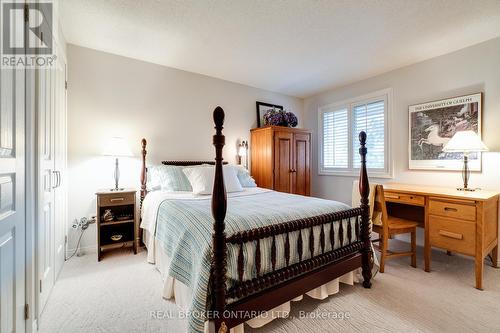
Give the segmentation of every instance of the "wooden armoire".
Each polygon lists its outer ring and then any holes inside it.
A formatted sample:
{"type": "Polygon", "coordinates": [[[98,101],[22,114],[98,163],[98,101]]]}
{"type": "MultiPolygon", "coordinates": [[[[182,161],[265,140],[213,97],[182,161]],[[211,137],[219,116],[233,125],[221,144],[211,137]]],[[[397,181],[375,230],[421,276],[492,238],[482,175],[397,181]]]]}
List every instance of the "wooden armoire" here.
{"type": "Polygon", "coordinates": [[[282,192],[304,195],[310,195],[310,166],[311,134],[310,130],[283,127],[279,126],[269,126],[267,127],[252,129],[250,146],[251,156],[251,173],[259,187],[267,188],[282,192]]]}

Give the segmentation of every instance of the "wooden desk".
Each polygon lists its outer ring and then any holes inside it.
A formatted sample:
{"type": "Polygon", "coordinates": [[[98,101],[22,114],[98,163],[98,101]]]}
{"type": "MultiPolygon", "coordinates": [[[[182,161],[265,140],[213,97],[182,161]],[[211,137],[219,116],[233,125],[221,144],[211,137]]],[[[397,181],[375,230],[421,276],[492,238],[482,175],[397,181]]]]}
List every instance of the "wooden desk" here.
{"type": "Polygon", "coordinates": [[[420,226],[425,228],[425,246],[424,250],[425,266],[425,271],[430,272],[431,248],[435,247],[475,257],[476,289],[482,289],[484,258],[491,253],[493,264],[496,268],[498,252],[498,224],[499,192],[480,190],[472,192],[459,191],[453,188],[390,183],[384,185],[385,198],[388,205],[388,214],[398,217],[403,217],[420,222],[420,226]]]}

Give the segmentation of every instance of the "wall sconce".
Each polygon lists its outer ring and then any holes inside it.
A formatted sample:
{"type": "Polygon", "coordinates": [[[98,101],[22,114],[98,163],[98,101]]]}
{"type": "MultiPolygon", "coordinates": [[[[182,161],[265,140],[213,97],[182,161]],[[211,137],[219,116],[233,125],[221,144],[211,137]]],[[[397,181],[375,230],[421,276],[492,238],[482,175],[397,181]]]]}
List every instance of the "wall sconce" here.
{"type": "Polygon", "coordinates": [[[242,165],[242,157],[245,157],[245,168],[248,169],[248,141],[243,141],[239,144],[238,153],[238,164],[242,165]]]}

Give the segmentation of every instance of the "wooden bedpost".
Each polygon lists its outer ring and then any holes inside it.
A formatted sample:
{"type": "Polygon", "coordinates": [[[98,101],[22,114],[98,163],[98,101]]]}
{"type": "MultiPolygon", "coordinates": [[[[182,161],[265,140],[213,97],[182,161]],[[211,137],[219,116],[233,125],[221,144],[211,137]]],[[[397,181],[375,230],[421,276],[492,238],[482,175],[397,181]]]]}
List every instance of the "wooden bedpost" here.
{"type": "Polygon", "coordinates": [[[145,138],[144,137],[141,141],[142,150],[141,151],[142,159],[142,163],[140,179],[141,184],[140,199],[140,204],[142,208],[142,203],[147,193],[146,182],[147,184],[147,180],[146,155],[147,153],[146,148],[147,142],[145,138]]]}
{"type": "Polygon", "coordinates": [[[226,258],[227,248],[226,244],[225,223],[224,221],[227,207],[227,199],[223,176],[223,162],[222,151],[225,144],[225,138],[222,132],[224,120],[224,110],[219,106],[213,111],[213,117],[215,125],[216,133],[213,137],[213,144],[216,150],[215,167],[215,175],[212,199],[212,214],[214,221],[213,244],[212,242],[213,252],[211,266],[212,271],[211,288],[212,295],[211,314],[211,327],[214,332],[223,333],[229,331],[224,320],[225,305],[226,297],[226,258]]]}
{"type": "Polygon", "coordinates": [[[359,188],[361,199],[361,204],[360,206],[362,210],[361,221],[361,241],[363,242],[362,257],[362,266],[363,286],[366,288],[371,288],[371,283],[372,273],[371,273],[373,261],[370,237],[369,194],[370,190],[366,166],[366,157],[367,153],[366,142],[367,135],[364,131],[360,131],[359,137],[360,145],[359,152],[361,159],[361,165],[359,181],[359,188]]]}

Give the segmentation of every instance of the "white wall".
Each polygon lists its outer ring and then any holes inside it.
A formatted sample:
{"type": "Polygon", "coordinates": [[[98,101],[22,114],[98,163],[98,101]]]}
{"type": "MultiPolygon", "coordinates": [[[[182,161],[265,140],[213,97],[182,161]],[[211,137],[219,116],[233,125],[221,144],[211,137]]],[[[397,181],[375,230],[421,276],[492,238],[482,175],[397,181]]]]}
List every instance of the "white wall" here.
{"type": "MultiPolygon", "coordinates": [[[[499,129],[500,121],[500,38],[484,43],[396,70],[337,89],[332,90],[304,99],[304,127],[312,128],[317,134],[318,118],[318,107],[324,105],[352,98],[386,88],[393,88],[393,103],[391,125],[392,149],[394,177],[390,181],[448,186],[458,186],[462,184],[460,172],[430,171],[417,171],[408,169],[408,105],[477,92],[484,92],[482,121],[483,141],[493,152],[483,154],[483,173],[472,173],[470,186],[500,190],[500,179],[498,171],[500,164],[500,133],[499,129]]],[[[312,190],[313,195],[350,203],[353,177],[325,176],[318,176],[318,138],[316,133],[313,137],[313,157],[312,190]]],[[[384,179],[376,179],[377,182],[384,182],[384,179]]]]}
{"type": "MultiPolygon", "coordinates": [[[[69,86],[68,91],[69,197],[69,220],[95,214],[95,192],[99,189],[113,187],[113,161],[109,158],[100,156],[104,142],[111,136],[122,136],[127,140],[135,156],[130,159],[120,159],[121,173],[120,185],[139,189],[140,158],[140,138],[145,137],[148,141],[148,163],[158,163],[163,159],[214,159],[214,150],[212,143],[213,128],[212,111],[219,104],[226,112],[225,130],[226,144],[223,157],[231,163],[235,162],[237,140],[249,138],[249,130],[256,125],[255,101],[262,101],[283,105],[297,114],[300,124],[303,111],[303,100],[222,80],[118,56],[73,45],[68,45],[69,86]]],[[[96,249],[95,224],[86,233],[82,242],[83,249],[96,249]]],[[[69,249],[74,248],[77,234],[71,228],[69,249]]]]}

